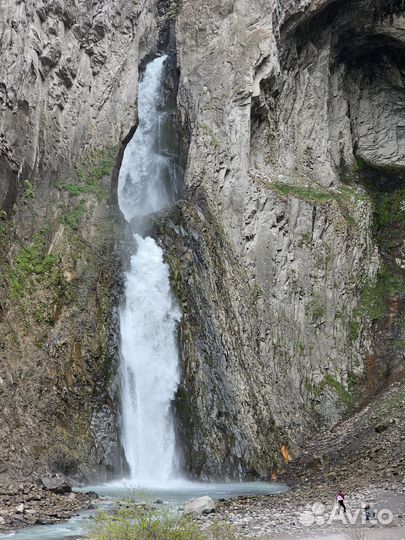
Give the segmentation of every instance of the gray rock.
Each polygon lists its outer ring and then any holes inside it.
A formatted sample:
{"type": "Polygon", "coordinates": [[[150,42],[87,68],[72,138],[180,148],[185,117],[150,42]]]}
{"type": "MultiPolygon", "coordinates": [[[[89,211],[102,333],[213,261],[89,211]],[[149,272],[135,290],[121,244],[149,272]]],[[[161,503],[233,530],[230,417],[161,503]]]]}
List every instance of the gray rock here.
{"type": "Polygon", "coordinates": [[[17,514],[22,514],[24,511],[24,504],[22,503],[20,503],[16,508],[15,510],[17,514]]]}
{"type": "Polygon", "coordinates": [[[68,481],[65,477],[58,475],[53,476],[46,476],[41,478],[41,482],[44,488],[49,491],[56,493],[69,493],[72,491],[72,487],[68,481]]]}
{"type": "MultiPolygon", "coordinates": [[[[229,18],[230,1],[208,15],[192,1],[182,6],[177,22],[181,64],[179,102],[185,118],[194,117],[185,184],[197,196],[188,204],[180,202],[177,218],[167,225],[167,239],[162,239],[183,305],[182,382],[176,403],[188,465],[197,476],[242,476],[248,471],[268,474],[283,466],[280,449],[286,440],[292,451],[298,454],[307,433],[332,426],[343,417],[353,396],[351,382],[363,373],[364,363],[378,342],[370,316],[359,314],[363,281],[374,285],[381,261],[372,232],[372,206],[369,196],[352,175],[348,191],[339,178],[344,168],[354,169],[356,147],[370,163],[404,166],[403,122],[398,107],[404,83],[399,64],[380,55],[375,79],[370,83],[362,70],[368,68],[360,62],[347,63],[344,54],[360,55],[376,19],[367,0],[356,1],[356,14],[339,8],[340,2],[292,1],[282,2],[241,1],[229,18]],[[358,34],[359,40],[346,50],[345,35],[358,34]],[[198,15],[199,23],[189,24],[198,15]]],[[[381,12],[381,36],[393,36],[404,45],[404,20],[399,11],[390,18],[381,12]]],[[[394,353],[398,365],[400,350],[394,353]]],[[[389,366],[388,355],[382,363],[389,366]]],[[[404,329],[394,328],[403,336],[404,329]]]]}
{"type": "Polygon", "coordinates": [[[191,500],[187,502],[184,508],[184,514],[203,515],[215,512],[216,505],[214,501],[208,496],[203,496],[191,500]]]}

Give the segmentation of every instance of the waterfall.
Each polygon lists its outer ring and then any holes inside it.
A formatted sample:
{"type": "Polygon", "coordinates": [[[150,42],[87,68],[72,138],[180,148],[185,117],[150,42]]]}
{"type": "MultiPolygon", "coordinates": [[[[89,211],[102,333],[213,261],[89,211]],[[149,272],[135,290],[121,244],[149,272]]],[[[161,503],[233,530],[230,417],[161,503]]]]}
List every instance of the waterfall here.
{"type": "Polygon", "coordinates": [[[162,85],[165,59],[164,55],[148,64],[139,86],[138,104],[139,124],[133,137],[126,147],[119,176],[118,189],[119,205],[127,221],[131,224],[137,246],[136,254],[131,257],[130,268],[126,274],[125,287],[125,302],[120,311],[123,442],[126,458],[130,467],[131,481],[141,486],[159,485],[173,478],[176,472],[176,455],[174,425],[171,406],[179,381],[179,359],[176,338],[176,327],[181,315],[170,289],[168,265],[163,261],[162,250],[151,237],[142,237],[143,225],[148,215],[167,206],[172,202],[176,188],[176,162],[166,149],[165,135],[168,111],[164,111],[162,85]]]}

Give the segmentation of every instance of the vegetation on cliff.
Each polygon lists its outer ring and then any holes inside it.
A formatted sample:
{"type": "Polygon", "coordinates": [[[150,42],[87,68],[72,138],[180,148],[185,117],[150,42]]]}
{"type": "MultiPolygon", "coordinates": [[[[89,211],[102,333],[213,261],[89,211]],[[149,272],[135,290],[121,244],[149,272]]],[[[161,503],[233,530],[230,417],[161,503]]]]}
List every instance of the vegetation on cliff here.
{"type": "MultiPolygon", "coordinates": [[[[91,152],[81,157],[76,166],[66,166],[62,174],[70,180],[41,193],[42,178],[35,177],[21,183],[21,192],[11,215],[0,221],[1,255],[0,304],[4,308],[0,320],[0,333],[6,353],[5,361],[9,367],[4,384],[12,384],[17,372],[22,379],[29,377],[29,387],[20,384],[11,402],[3,398],[3,408],[16,411],[8,420],[11,444],[18,448],[29,440],[32,448],[25,459],[26,463],[52,467],[75,475],[87,460],[91,464],[86,474],[99,465],[100,455],[106,450],[94,443],[95,421],[107,422],[111,408],[105,404],[111,402],[111,375],[114,371],[115,358],[111,334],[114,323],[114,303],[118,297],[116,271],[119,266],[115,245],[119,217],[108,201],[112,172],[116,162],[117,148],[108,148],[91,152]],[[34,407],[34,428],[28,428],[18,421],[22,408],[27,416],[34,407]],[[46,393],[47,399],[38,401],[31,396],[31,392],[37,396],[46,393]],[[50,429],[56,435],[50,439],[50,429]]],[[[3,461],[14,467],[20,466],[20,459],[15,459],[14,455],[3,455],[3,461]]],[[[116,428],[111,424],[111,437],[117,437],[116,428]]]]}

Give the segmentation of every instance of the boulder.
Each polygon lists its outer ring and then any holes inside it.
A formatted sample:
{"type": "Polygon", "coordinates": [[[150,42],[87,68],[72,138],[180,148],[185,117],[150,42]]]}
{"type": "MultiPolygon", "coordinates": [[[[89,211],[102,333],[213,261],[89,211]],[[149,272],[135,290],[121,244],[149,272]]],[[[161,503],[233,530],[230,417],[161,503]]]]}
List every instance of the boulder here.
{"type": "Polygon", "coordinates": [[[45,490],[60,494],[63,493],[70,493],[72,490],[72,488],[68,481],[64,476],[58,475],[52,476],[46,476],[41,478],[41,483],[45,490]]]}
{"type": "Polygon", "coordinates": [[[204,496],[189,500],[186,504],[184,510],[184,514],[188,514],[199,515],[207,514],[215,512],[215,502],[208,496],[204,496]]]}
{"type": "Polygon", "coordinates": [[[24,511],[24,504],[22,503],[20,504],[16,507],[16,513],[18,514],[22,514],[24,511]]]}

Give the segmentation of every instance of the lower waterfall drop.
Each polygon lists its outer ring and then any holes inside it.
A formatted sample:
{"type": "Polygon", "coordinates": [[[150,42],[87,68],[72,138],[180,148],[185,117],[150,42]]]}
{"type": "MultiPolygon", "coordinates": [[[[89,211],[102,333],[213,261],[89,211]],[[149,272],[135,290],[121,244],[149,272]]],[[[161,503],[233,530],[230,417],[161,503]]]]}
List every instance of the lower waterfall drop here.
{"type": "Polygon", "coordinates": [[[176,476],[177,468],[174,422],[171,407],[179,382],[179,356],[176,339],[176,328],[181,315],[170,288],[169,267],[163,260],[163,251],[151,237],[142,237],[143,225],[149,214],[156,212],[173,202],[176,189],[176,162],[164,146],[164,126],[167,113],[162,106],[162,82],[166,55],[156,59],[148,64],[139,86],[138,108],[139,112],[139,125],[133,137],[126,147],[119,176],[118,197],[120,208],[132,228],[137,246],[136,254],[131,257],[130,270],[126,273],[125,288],[125,302],[120,311],[123,442],[126,458],[130,468],[130,481],[139,486],[147,487],[165,484],[176,476]]]}

